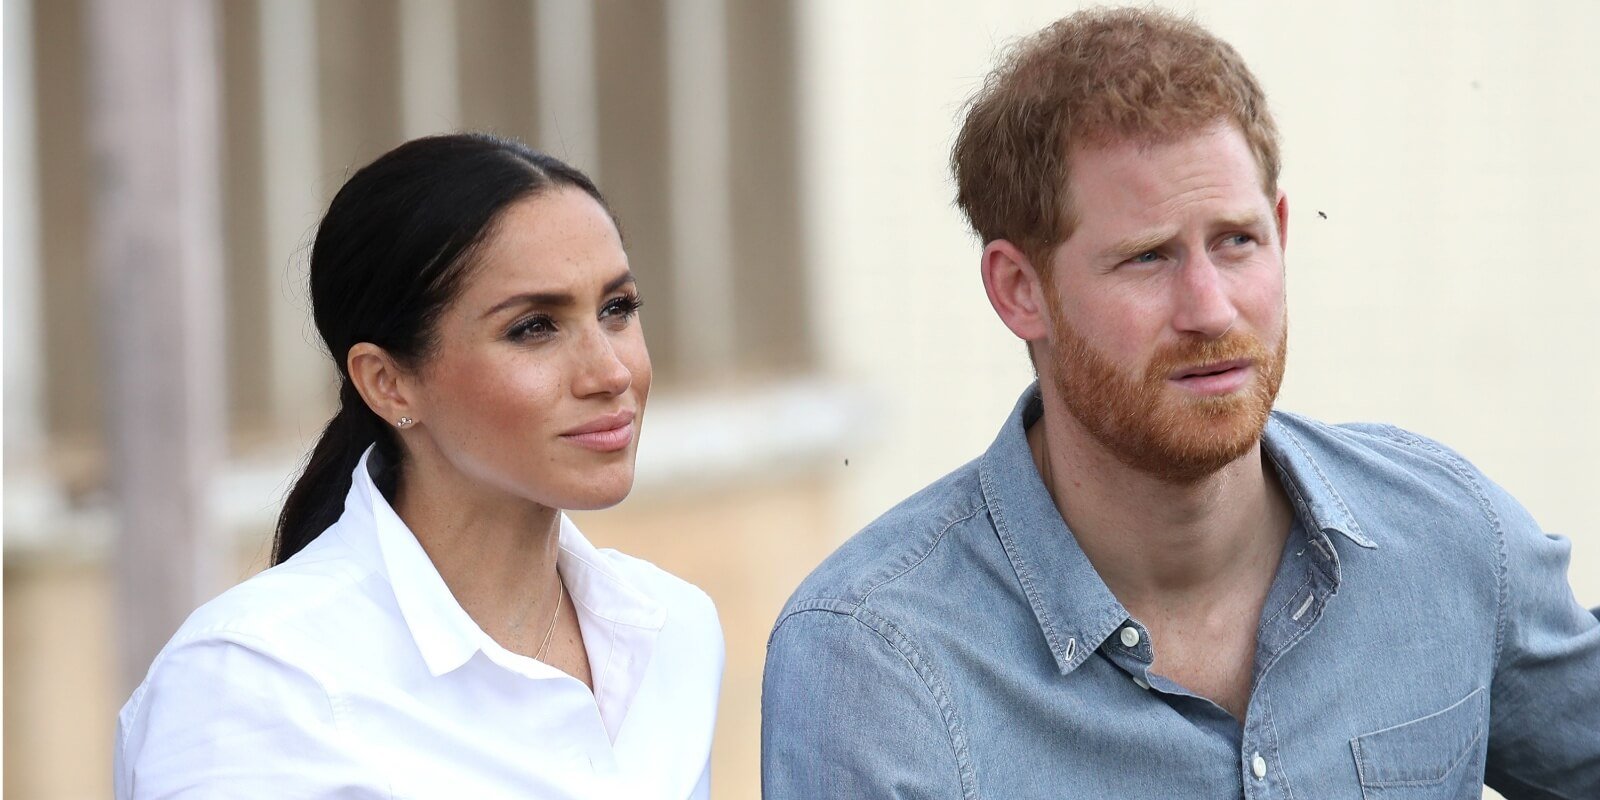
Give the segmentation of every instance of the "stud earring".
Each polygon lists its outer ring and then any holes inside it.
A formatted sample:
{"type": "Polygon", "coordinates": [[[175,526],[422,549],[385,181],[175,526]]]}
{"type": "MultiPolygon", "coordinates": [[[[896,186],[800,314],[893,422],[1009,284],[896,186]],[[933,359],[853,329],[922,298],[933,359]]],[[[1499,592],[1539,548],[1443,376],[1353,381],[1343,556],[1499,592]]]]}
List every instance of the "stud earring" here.
{"type": "Polygon", "coordinates": [[[415,420],[407,416],[403,416],[396,422],[397,428],[406,429],[411,427],[415,424],[415,420]]]}

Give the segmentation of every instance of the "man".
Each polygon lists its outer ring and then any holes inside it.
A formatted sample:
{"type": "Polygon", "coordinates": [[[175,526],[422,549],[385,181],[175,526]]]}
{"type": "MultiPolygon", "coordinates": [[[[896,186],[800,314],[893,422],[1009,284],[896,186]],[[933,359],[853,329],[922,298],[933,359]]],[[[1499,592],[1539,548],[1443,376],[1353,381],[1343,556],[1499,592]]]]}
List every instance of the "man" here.
{"type": "Polygon", "coordinates": [[[1005,325],[1027,343],[1038,373],[986,454],[894,508],[832,555],[796,592],[771,633],[763,697],[763,784],[766,798],[1460,798],[1480,795],[1484,781],[1510,797],[1600,798],[1600,620],[1577,604],[1565,578],[1569,544],[1544,534],[1516,501],[1444,446],[1389,426],[1333,426],[1272,410],[1287,353],[1283,258],[1289,205],[1278,185],[1278,137],[1259,86],[1234,50],[1191,22],[1154,11],[1113,10],[1076,13],[1018,45],[972,103],[952,155],[960,205],[985,243],[980,267],[990,302],[1005,325]]]}

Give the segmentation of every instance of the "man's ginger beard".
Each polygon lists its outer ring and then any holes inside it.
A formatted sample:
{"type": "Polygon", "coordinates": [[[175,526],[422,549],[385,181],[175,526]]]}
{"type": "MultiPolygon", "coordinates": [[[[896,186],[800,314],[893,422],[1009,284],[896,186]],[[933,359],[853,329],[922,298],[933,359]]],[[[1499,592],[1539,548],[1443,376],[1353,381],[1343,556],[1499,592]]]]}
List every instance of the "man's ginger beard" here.
{"type": "Polygon", "coordinates": [[[1189,336],[1156,352],[1140,377],[1129,377],[1072,328],[1053,305],[1050,311],[1058,340],[1053,367],[1055,389],[1072,415],[1102,447],[1127,466],[1174,484],[1190,483],[1210,475],[1249,452],[1262,435],[1281,382],[1286,358],[1287,332],[1285,323],[1275,352],[1270,352],[1257,337],[1233,330],[1214,340],[1189,336]],[[1256,370],[1249,384],[1237,392],[1221,396],[1186,396],[1168,377],[1182,369],[1237,359],[1251,359],[1256,370]]]}

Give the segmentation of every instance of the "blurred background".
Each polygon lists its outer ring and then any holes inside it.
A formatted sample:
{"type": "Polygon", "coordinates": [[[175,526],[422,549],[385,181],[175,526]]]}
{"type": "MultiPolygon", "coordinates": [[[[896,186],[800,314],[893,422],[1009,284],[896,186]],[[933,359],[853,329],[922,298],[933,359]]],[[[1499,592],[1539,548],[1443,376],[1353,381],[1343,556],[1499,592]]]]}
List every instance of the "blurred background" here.
{"type": "MultiPolygon", "coordinates": [[[[953,208],[946,159],[962,106],[1006,44],[1079,6],[1035,0],[933,3],[911,0],[326,0],[4,0],[4,795],[66,800],[108,796],[114,714],[188,610],[264,566],[282,493],[332,408],[333,372],[309,322],[304,259],[321,210],[350,171],[411,136],[473,128],[519,137],[591,172],[622,216],[657,376],[634,496],[616,509],[576,516],[592,540],[648,559],[705,588],[720,606],[729,658],[714,756],[716,797],[758,796],[759,683],[766,634],[786,595],[822,556],[899,499],[983,451],[1031,375],[1024,353],[989,310],[976,270],[979,246],[953,208]]],[[[1600,431],[1597,341],[1600,101],[1600,4],[1587,0],[1539,3],[1247,2],[1175,3],[1239,48],[1266,87],[1282,130],[1290,223],[1291,360],[1279,406],[1328,420],[1389,420],[1450,443],[1521,499],[1546,526],[1573,539],[1572,586],[1585,606],[1600,605],[1600,431]]]]}

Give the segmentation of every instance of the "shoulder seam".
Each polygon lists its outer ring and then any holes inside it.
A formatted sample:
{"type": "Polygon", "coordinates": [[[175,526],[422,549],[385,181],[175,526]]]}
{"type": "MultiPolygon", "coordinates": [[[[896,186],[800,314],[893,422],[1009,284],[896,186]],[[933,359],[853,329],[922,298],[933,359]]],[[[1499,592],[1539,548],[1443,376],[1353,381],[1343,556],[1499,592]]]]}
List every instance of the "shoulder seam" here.
{"type": "Polygon", "coordinates": [[[951,528],[974,517],[980,506],[969,510],[945,524],[932,539],[922,553],[910,563],[867,588],[857,602],[857,607],[864,606],[878,589],[903,577],[911,572],[928,558],[935,551],[951,528]]]}
{"type": "Polygon", "coordinates": [[[928,661],[910,638],[889,619],[858,603],[848,610],[829,604],[798,608],[785,615],[774,628],[773,635],[788,620],[807,612],[830,613],[850,619],[875,635],[899,655],[926,690],[938,709],[959,778],[963,800],[979,800],[975,771],[966,743],[961,722],[953,700],[928,661]]]}

